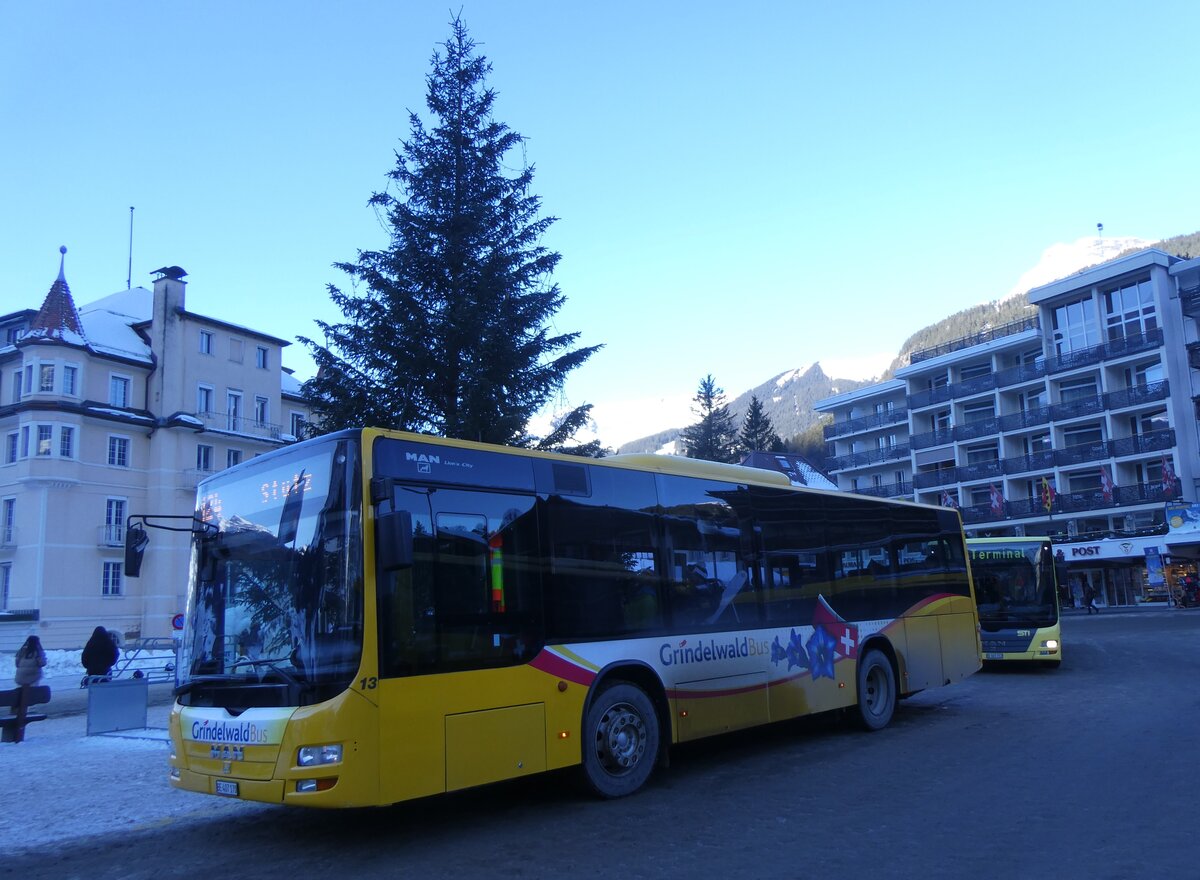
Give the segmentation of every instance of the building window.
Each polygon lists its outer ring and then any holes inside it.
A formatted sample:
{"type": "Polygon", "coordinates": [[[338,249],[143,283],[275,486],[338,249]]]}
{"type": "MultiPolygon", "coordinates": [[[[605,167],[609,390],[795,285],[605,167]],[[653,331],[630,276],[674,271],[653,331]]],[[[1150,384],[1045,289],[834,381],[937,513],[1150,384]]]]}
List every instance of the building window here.
{"type": "Polygon", "coordinates": [[[120,596],[122,592],[122,562],[106,561],[103,564],[102,587],[102,595],[108,597],[120,596]]]}
{"type": "Polygon", "coordinates": [[[197,389],[197,414],[209,414],[213,412],[214,389],[210,386],[204,385],[199,385],[197,389]]]}
{"type": "Polygon", "coordinates": [[[989,402],[964,406],[963,411],[963,420],[965,424],[981,422],[995,417],[995,409],[994,402],[989,402]]]}
{"type": "Polygon", "coordinates": [[[268,369],[268,348],[261,346],[256,346],[256,366],[261,369],[268,369]]]}
{"type": "Polygon", "coordinates": [[[298,439],[304,436],[306,421],[303,413],[291,412],[291,432],[292,436],[298,439]]]}
{"type": "Polygon", "coordinates": [[[1156,328],[1157,321],[1152,284],[1149,278],[1125,287],[1104,292],[1106,317],[1107,339],[1112,340],[1141,335],[1156,328]]]}
{"type": "Polygon", "coordinates": [[[54,364],[39,364],[39,382],[38,391],[44,393],[54,391],[55,368],[54,364]]]}
{"type": "Polygon", "coordinates": [[[109,404],[113,406],[125,408],[129,406],[130,390],[130,379],[126,377],[110,374],[109,404]]]}
{"type": "Polygon", "coordinates": [[[9,600],[11,593],[12,571],[12,563],[0,563],[0,610],[8,610],[9,606],[9,600]]]}
{"type": "Polygon", "coordinates": [[[18,456],[18,435],[15,431],[6,435],[5,452],[5,463],[9,464],[16,463],[18,456]]]}
{"type": "Polygon", "coordinates": [[[1130,417],[1131,434],[1136,435],[1169,430],[1170,424],[1166,409],[1130,417]]]}
{"type": "Polygon", "coordinates": [[[121,545],[124,541],[124,527],[126,515],[126,499],[120,498],[107,498],[106,505],[104,531],[104,543],[111,545],[121,545]]]}
{"type": "Polygon", "coordinates": [[[230,338],[230,361],[238,363],[243,363],[243,351],[244,345],[242,339],[230,338]]]}
{"type": "Polygon", "coordinates": [[[1095,303],[1089,295],[1083,299],[1055,308],[1053,321],[1056,352],[1060,356],[1099,345],[1099,330],[1097,325],[1095,303]]]}
{"type": "Polygon", "coordinates": [[[24,379],[23,384],[23,394],[27,395],[33,393],[33,366],[31,364],[25,366],[23,370],[24,379]]]}
{"type": "Polygon", "coordinates": [[[20,430],[21,439],[20,442],[20,458],[27,458],[30,453],[30,430],[29,426],[22,426],[20,430]]]}
{"type": "Polygon", "coordinates": [[[47,457],[52,455],[53,425],[37,425],[37,434],[36,455],[40,457],[47,457]]]}
{"type": "Polygon", "coordinates": [[[114,436],[109,436],[108,441],[108,450],[107,461],[109,465],[120,467],[129,467],[129,438],[114,436]]]}
{"type": "Polygon", "coordinates": [[[255,397],[255,422],[257,427],[261,427],[266,426],[269,422],[269,402],[267,398],[261,397],[255,397]]]}
{"type": "Polygon", "coordinates": [[[71,365],[66,365],[63,369],[63,386],[62,393],[66,396],[73,396],[77,395],[77,387],[78,367],[71,365]]]}
{"type": "Polygon", "coordinates": [[[967,464],[977,464],[995,461],[999,460],[998,447],[996,443],[975,446],[966,448],[966,460],[967,464]]]}
{"type": "Polygon", "coordinates": [[[22,397],[22,373],[20,369],[13,373],[12,390],[12,402],[17,403],[22,397]]]}
{"type": "Polygon", "coordinates": [[[3,500],[2,518],[0,518],[0,544],[7,546],[11,546],[15,544],[16,529],[15,518],[15,514],[16,498],[7,498],[3,500]]]}
{"type": "Polygon", "coordinates": [[[1127,385],[1135,385],[1139,387],[1147,387],[1152,384],[1163,381],[1164,377],[1163,364],[1158,361],[1148,363],[1137,366],[1131,376],[1127,369],[1126,374],[1127,385]]]}
{"type": "Polygon", "coordinates": [[[197,444],[196,467],[198,471],[206,473],[213,471],[213,446],[204,444],[197,444]]]}
{"type": "Polygon", "coordinates": [[[1051,436],[1049,432],[1043,432],[1026,438],[1025,443],[1027,454],[1034,454],[1052,449],[1051,436]]]}
{"type": "Polygon", "coordinates": [[[227,429],[231,431],[241,431],[241,426],[242,398],[242,393],[234,391],[227,391],[227,429]]]}
{"type": "Polygon", "coordinates": [[[242,462],[242,454],[241,450],[233,449],[229,449],[227,452],[227,467],[233,467],[242,462]]]}
{"type": "Polygon", "coordinates": [[[205,330],[199,330],[199,349],[200,353],[208,355],[213,354],[213,332],[205,330]]]}
{"type": "Polygon", "coordinates": [[[1087,377],[1081,379],[1062,381],[1059,387],[1059,393],[1060,401],[1064,403],[1097,397],[1097,389],[1095,377],[1087,377]]]}
{"type": "Polygon", "coordinates": [[[965,366],[960,369],[960,377],[962,381],[983,376],[990,375],[992,371],[990,363],[984,363],[971,366],[965,366]]]}
{"type": "Polygon", "coordinates": [[[1064,447],[1070,447],[1101,443],[1103,439],[1103,430],[1100,424],[1074,426],[1063,431],[1064,447]]]}
{"type": "Polygon", "coordinates": [[[73,446],[74,428],[70,426],[62,426],[60,429],[60,444],[59,455],[63,458],[73,458],[73,446]]]}

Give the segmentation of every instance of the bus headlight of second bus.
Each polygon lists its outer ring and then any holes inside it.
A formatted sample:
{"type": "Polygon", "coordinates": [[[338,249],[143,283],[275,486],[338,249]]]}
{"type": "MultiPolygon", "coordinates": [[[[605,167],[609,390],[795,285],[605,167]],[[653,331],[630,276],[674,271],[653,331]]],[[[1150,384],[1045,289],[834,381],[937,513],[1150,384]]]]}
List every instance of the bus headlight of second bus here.
{"type": "Polygon", "coordinates": [[[1059,648],[1059,641],[1056,639],[1047,639],[1042,642],[1043,649],[1052,654],[1058,652],[1059,648]]]}
{"type": "Polygon", "coordinates": [[[339,743],[315,746],[305,746],[298,749],[297,764],[301,767],[309,767],[322,765],[336,764],[342,762],[342,747],[339,743]]]}

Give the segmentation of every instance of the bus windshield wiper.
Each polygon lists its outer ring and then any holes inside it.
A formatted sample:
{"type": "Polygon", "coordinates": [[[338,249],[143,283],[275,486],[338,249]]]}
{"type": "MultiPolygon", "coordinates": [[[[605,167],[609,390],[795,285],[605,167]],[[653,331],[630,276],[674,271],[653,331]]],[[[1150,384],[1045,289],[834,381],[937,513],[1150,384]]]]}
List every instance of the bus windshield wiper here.
{"type": "Polygon", "coordinates": [[[284,656],[277,658],[264,658],[240,660],[230,664],[227,668],[232,670],[240,666],[266,666],[281,676],[286,683],[302,690],[306,690],[312,688],[312,683],[298,678],[277,664],[290,659],[284,656]]]}

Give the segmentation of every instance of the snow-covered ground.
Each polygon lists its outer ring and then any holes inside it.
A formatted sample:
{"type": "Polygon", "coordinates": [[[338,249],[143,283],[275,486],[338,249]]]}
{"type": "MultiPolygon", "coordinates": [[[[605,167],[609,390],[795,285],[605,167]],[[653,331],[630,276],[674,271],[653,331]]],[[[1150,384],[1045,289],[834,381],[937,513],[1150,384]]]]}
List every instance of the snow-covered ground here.
{"type": "MultiPolygon", "coordinates": [[[[0,780],[3,784],[4,808],[0,810],[0,851],[13,853],[100,834],[118,834],[180,822],[267,809],[272,807],[175,790],[168,783],[169,744],[165,736],[171,704],[164,703],[148,707],[147,729],[88,737],[86,712],[56,716],[51,708],[49,719],[28,726],[24,743],[0,743],[0,780]]],[[[78,652],[49,650],[45,681],[56,694],[65,689],[78,689],[82,674],[78,652]]],[[[12,654],[0,655],[0,674],[5,682],[12,682],[12,654]]]]}

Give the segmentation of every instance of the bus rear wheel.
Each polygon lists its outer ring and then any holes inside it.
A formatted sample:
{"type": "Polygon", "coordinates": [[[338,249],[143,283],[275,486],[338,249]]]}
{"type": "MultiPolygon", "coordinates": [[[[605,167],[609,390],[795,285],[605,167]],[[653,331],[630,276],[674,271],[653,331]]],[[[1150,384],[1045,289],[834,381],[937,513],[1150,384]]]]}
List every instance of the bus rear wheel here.
{"type": "Polygon", "coordinates": [[[627,683],[619,683],[605,689],[596,696],[586,715],[582,759],[584,779],[594,792],[604,798],[615,798],[630,795],[642,787],[653,770],[658,753],[660,736],[658,718],[651,700],[638,686],[627,683]]]}
{"type": "Polygon", "coordinates": [[[890,662],[883,653],[877,650],[868,650],[864,656],[859,660],[857,672],[857,721],[864,728],[871,731],[882,729],[892,720],[897,698],[896,679],[890,662]]]}

